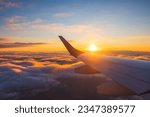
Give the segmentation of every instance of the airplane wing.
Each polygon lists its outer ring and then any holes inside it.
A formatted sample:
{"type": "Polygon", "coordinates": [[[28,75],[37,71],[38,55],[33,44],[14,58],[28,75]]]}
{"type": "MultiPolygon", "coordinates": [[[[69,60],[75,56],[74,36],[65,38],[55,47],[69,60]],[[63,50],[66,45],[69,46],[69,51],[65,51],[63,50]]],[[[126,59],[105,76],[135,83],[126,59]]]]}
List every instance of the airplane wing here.
{"type": "Polygon", "coordinates": [[[59,37],[71,55],[82,61],[87,65],[96,70],[104,74],[109,77],[115,82],[120,85],[126,88],[130,91],[136,94],[141,96],[145,99],[150,99],[150,63],[149,61],[139,60],[132,60],[123,58],[119,58],[110,56],[103,55],[92,53],[86,53],[78,50],[73,47],[61,36],[59,36],[59,37]]]}

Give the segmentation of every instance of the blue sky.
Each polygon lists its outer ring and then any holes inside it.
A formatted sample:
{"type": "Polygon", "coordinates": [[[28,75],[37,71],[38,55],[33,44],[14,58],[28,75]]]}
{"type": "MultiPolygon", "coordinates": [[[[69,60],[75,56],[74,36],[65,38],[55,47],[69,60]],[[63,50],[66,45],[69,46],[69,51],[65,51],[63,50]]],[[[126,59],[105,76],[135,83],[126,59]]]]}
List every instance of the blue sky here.
{"type": "Polygon", "coordinates": [[[130,44],[124,41],[130,41],[131,44],[135,42],[135,38],[133,42],[131,39],[138,37],[137,41],[136,39],[137,44],[143,44],[147,46],[148,42],[150,45],[150,12],[149,14],[150,8],[150,0],[11,0],[13,1],[7,0],[1,0],[0,3],[0,32],[1,30],[0,37],[7,38],[12,37],[12,41],[26,42],[30,41],[35,42],[46,42],[50,40],[56,40],[58,34],[62,34],[74,40],[74,37],[77,41],[81,39],[88,40],[87,43],[90,43],[91,40],[94,40],[94,42],[100,41],[102,44],[102,46],[109,46],[105,43],[112,43],[112,44],[116,43],[123,44],[123,43],[130,44]],[[144,42],[140,41],[144,38],[144,42]]]}

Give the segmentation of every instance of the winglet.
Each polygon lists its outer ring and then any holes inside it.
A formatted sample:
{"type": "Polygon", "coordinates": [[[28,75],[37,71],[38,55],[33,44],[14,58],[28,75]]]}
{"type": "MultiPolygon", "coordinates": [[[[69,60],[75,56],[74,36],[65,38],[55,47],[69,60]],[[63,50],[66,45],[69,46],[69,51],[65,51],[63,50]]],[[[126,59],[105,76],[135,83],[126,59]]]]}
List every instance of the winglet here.
{"type": "Polygon", "coordinates": [[[83,53],[85,52],[83,52],[78,50],[73,47],[72,48],[72,44],[71,46],[62,36],[59,36],[59,37],[65,46],[66,48],[72,56],[76,57],[83,53]]]}

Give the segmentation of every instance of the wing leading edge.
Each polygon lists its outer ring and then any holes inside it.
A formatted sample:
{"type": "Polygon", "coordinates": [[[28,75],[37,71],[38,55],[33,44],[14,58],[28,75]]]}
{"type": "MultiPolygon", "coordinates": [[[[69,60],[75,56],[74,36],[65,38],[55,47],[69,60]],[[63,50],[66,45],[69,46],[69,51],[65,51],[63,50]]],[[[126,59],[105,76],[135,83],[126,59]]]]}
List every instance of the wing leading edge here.
{"type": "Polygon", "coordinates": [[[115,57],[101,55],[97,54],[89,53],[85,53],[76,49],[69,44],[62,36],[59,36],[61,40],[62,41],[69,52],[69,53],[78,59],[84,62],[84,63],[98,71],[103,73],[111,78],[112,78],[112,80],[123,86],[136,93],[137,94],[141,95],[144,94],[145,96],[145,93],[150,91],[150,62],[142,60],[137,60],[123,59],[115,57]]]}

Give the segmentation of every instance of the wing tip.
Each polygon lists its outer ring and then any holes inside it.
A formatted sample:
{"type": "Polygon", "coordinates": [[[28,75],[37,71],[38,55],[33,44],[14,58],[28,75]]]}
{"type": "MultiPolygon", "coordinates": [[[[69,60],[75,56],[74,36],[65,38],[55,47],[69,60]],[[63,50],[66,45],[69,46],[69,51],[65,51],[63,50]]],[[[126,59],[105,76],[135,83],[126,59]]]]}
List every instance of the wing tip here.
{"type": "Polygon", "coordinates": [[[64,36],[58,35],[59,38],[62,38],[64,36]]]}
{"type": "Polygon", "coordinates": [[[59,35],[58,36],[63,43],[66,48],[72,56],[76,57],[84,52],[78,50],[71,46],[73,45],[69,44],[69,42],[65,40],[65,38],[63,36],[59,35]]]}

